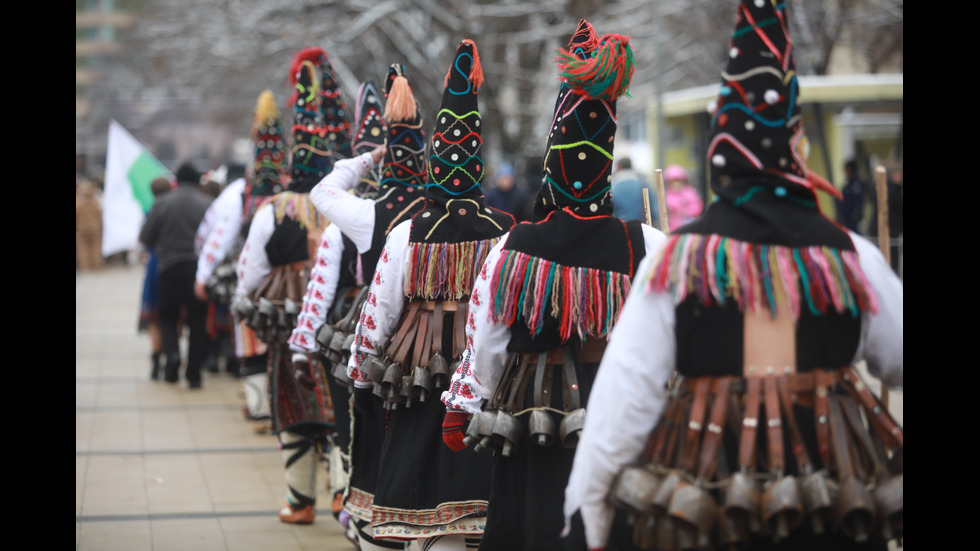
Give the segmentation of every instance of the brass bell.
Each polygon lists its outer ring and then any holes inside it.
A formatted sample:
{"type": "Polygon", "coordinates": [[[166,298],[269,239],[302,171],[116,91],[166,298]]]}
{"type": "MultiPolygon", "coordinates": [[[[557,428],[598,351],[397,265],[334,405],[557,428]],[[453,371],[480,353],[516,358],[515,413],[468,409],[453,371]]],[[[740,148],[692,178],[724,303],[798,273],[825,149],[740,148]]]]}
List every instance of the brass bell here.
{"type": "Polygon", "coordinates": [[[702,488],[682,481],[675,489],[671,496],[667,514],[677,522],[678,532],[678,548],[686,550],[707,548],[713,544],[712,537],[717,516],[717,505],[712,495],[702,488]]]}
{"type": "Polygon", "coordinates": [[[335,328],[329,324],[323,324],[316,332],[315,340],[321,350],[326,351],[329,347],[335,328]]]}
{"type": "Polygon", "coordinates": [[[650,505],[652,516],[658,517],[665,516],[669,508],[671,497],[675,489],[682,481],[681,477],[676,473],[671,473],[664,477],[656,488],[650,505]]]}
{"type": "Polygon", "coordinates": [[[399,394],[400,402],[404,404],[406,408],[411,407],[411,404],[414,397],[412,387],[413,379],[411,375],[403,375],[399,390],[399,394]]]}
{"type": "Polygon", "coordinates": [[[436,389],[441,389],[443,385],[447,383],[455,369],[450,373],[447,361],[439,351],[434,353],[429,362],[429,368],[431,373],[431,377],[433,385],[436,389]]]}
{"type": "Polygon", "coordinates": [[[828,480],[824,472],[820,471],[805,476],[801,483],[801,490],[805,512],[815,534],[821,534],[825,532],[827,522],[832,519],[834,506],[834,497],[828,484],[828,480]]]}
{"type": "Polygon", "coordinates": [[[882,523],[882,535],[886,541],[903,537],[903,473],[884,479],[874,491],[874,499],[877,511],[882,523]]]}
{"type": "Polygon", "coordinates": [[[419,402],[425,402],[427,395],[431,392],[433,384],[431,375],[427,367],[423,366],[415,366],[413,370],[409,384],[413,394],[418,397],[419,402]]]}
{"type": "Polygon", "coordinates": [[[367,371],[370,378],[374,383],[380,384],[383,380],[388,367],[388,362],[376,356],[370,356],[369,364],[367,367],[367,371]]]}
{"type": "Polygon", "coordinates": [[[556,424],[551,414],[543,410],[532,410],[529,420],[529,429],[531,436],[539,446],[549,446],[554,443],[557,432],[556,424]]]}
{"type": "Polygon", "coordinates": [[[394,362],[389,364],[385,372],[382,382],[382,386],[385,390],[386,396],[386,401],[395,404],[401,402],[399,390],[401,385],[403,374],[403,367],[398,363],[394,362]]]}
{"type": "Polygon", "coordinates": [[[474,450],[479,451],[489,445],[496,418],[497,411],[482,411],[473,416],[467,428],[467,434],[464,438],[463,443],[467,446],[474,445],[474,450]]]}
{"type": "Polygon", "coordinates": [[[763,519],[772,531],[777,541],[788,537],[790,531],[796,527],[803,519],[803,502],[799,482],[795,476],[783,476],[766,484],[763,492],[760,505],[760,511],[763,519]]]}
{"type": "Polygon", "coordinates": [[[761,529],[759,506],[761,499],[761,485],[759,480],[743,472],[736,472],[728,478],[724,491],[724,498],[722,506],[722,515],[729,521],[730,531],[734,531],[733,535],[738,534],[744,536],[744,541],[748,542],[748,533],[759,533],[761,529]]]}
{"type": "Polygon", "coordinates": [[[343,363],[336,363],[332,370],[332,375],[334,379],[341,383],[349,386],[353,384],[353,380],[348,376],[347,369],[347,365],[343,363]]]}
{"type": "Polygon", "coordinates": [[[836,506],[836,518],[842,531],[859,543],[868,540],[869,532],[875,520],[875,510],[873,498],[863,483],[854,476],[848,476],[839,482],[839,491],[836,506]]]}
{"type": "Polygon", "coordinates": [[[609,496],[610,501],[615,507],[623,509],[629,514],[644,517],[654,518],[657,512],[652,506],[653,500],[662,478],[645,465],[641,464],[635,464],[624,467],[619,473],[613,483],[609,496]]]}
{"type": "Polygon", "coordinates": [[[514,449],[523,433],[523,427],[520,421],[514,415],[501,411],[496,414],[495,422],[493,427],[492,440],[501,445],[502,449],[502,453],[504,457],[509,457],[514,449]]]}
{"type": "Polygon", "coordinates": [[[582,430],[584,426],[586,410],[583,408],[579,408],[565,414],[559,428],[559,433],[561,441],[564,447],[569,448],[574,448],[577,444],[582,430]]]}

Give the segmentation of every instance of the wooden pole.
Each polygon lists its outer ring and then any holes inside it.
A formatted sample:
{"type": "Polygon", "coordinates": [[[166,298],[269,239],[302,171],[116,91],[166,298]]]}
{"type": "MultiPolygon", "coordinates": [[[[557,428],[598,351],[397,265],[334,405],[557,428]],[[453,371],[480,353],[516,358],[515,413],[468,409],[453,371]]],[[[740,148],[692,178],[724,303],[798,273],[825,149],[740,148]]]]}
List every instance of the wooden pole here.
{"type": "MultiPolygon", "coordinates": [[[[885,167],[878,165],[875,170],[877,213],[877,218],[878,244],[888,266],[891,270],[891,263],[890,258],[891,254],[890,237],[888,222],[888,202],[887,173],[885,167]]],[[[887,411],[889,407],[889,391],[886,385],[882,382],[881,391],[881,403],[887,411]]]]}
{"type": "Polygon", "coordinates": [[[645,219],[646,224],[652,226],[652,220],[649,195],[650,191],[648,187],[644,187],[643,192],[643,204],[645,219]]]}
{"type": "Polygon", "coordinates": [[[666,235],[670,234],[665,196],[665,188],[662,169],[656,169],[655,171],[657,186],[658,205],[659,209],[661,231],[666,235]]]}

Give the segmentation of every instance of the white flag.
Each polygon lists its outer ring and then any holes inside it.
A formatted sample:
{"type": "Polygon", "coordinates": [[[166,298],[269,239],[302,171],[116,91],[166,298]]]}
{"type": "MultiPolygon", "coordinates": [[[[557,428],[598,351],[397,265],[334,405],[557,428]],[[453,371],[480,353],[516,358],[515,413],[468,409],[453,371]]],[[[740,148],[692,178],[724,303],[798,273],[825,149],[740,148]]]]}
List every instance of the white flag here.
{"type": "Polygon", "coordinates": [[[146,214],[152,205],[153,197],[150,184],[154,178],[162,175],[172,179],[172,173],[126,130],[116,120],[110,120],[108,136],[106,166],[103,196],[103,229],[102,252],[103,256],[139,249],[138,237],[146,214]]]}

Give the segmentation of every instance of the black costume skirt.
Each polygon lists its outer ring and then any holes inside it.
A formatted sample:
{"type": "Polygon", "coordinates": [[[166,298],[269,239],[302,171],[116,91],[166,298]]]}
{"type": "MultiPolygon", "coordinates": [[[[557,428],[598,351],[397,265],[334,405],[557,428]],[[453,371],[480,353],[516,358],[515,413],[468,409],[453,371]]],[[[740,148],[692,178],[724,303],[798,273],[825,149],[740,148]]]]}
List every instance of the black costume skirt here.
{"type": "Polygon", "coordinates": [[[478,453],[471,448],[458,452],[450,450],[442,440],[442,423],[446,410],[438,397],[438,392],[433,392],[428,400],[392,410],[382,450],[380,470],[373,508],[374,536],[382,538],[416,538],[451,534],[478,535],[484,531],[492,461],[491,454],[486,451],[478,453]]]}

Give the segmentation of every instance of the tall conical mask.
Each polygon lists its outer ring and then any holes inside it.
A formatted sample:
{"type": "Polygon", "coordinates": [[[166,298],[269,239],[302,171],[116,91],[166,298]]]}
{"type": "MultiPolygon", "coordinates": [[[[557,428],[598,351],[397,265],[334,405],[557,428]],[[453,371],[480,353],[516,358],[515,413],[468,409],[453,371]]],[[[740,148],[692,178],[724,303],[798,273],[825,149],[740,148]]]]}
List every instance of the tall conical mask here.
{"type": "Polygon", "coordinates": [[[281,178],[286,151],[279,112],[273,92],[265,89],[258,98],[256,108],[254,112],[250,133],[254,147],[253,172],[246,193],[253,196],[270,196],[282,191],[281,178]]]}
{"type": "Polygon", "coordinates": [[[389,68],[385,83],[385,93],[387,98],[384,116],[388,127],[387,148],[381,167],[381,185],[422,186],[426,181],[427,162],[425,156],[426,140],[420,106],[413,93],[410,81],[404,74],[404,66],[394,62],[389,68]]]}
{"type": "MultiPolygon", "coordinates": [[[[382,114],[384,109],[378,90],[373,80],[366,80],[359,85],[357,101],[354,115],[357,125],[353,134],[352,145],[353,156],[357,156],[371,151],[385,144],[387,128],[382,114]]],[[[380,179],[380,163],[367,174],[355,188],[355,193],[359,196],[365,197],[377,191],[380,179]]]]}
{"type": "Polygon", "coordinates": [[[837,196],[837,189],[807,168],[808,141],[804,132],[799,102],[799,86],[786,14],[786,4],[767,1],[743,1],[738,4],[727,64],[723,72],[718,98],[711,108],[712,121],[707,155],[710,183],[716,193],[724,193],[725,186],[734,180],[751,179],[787,190],[797,186],[810,192],[819,188],[837,196]]]}
{"type": "Polygon", "coordinates": [[[295,66],[291,76],[294,83],[293,121],[291,151],[291,182],[289,190],[298,193],[308,193],[332,168],[332,153],[321,113],[318,77],[315,66],[309,60],[302,60],[295,66]]]}
{"type": "Polygon", "coordinates": [[[548,201],[557,208],[569,208],[581,215],[612,214],[610,192],[614,143],[617,126],[616,101],[626,94],[634,71],[633,56],[628,37],[617,34],[609,34],[598,38],[589,23],[582,19],[568,49],[559,50],[556,62],[562,83],[556,106],[544,163],[543,188],[538,200],[548,201]]]}
{"type": "Polygon", "coordinates": [[[477,95],[484,78],[476,46],[472,40],[466,39],[460,43],[445,79],[445,87],[441,105],[436,117],[429,166],[429,179],[426,190],[429,200],[439,202],[466,197],[482,197],[481,183],[485,172],[485,164],[481,156],[482,148],[481,126],[482,122],[477,95]]]}

